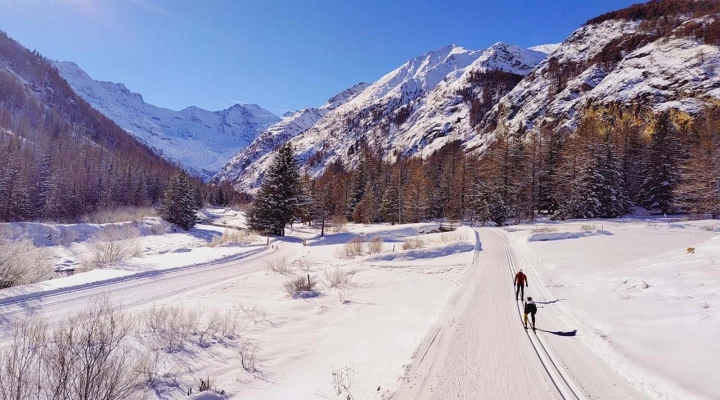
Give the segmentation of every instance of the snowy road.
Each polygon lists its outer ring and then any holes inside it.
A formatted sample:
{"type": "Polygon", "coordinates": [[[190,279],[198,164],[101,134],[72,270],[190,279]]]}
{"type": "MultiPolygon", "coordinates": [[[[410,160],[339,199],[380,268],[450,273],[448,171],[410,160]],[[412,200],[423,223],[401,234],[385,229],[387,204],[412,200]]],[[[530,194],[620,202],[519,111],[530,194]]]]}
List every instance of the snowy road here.
{"type": "Polygon", "coordinates": [[[578,332],[573,336],[572,327],[567,327],[552,307],[559,300],[552,297],[526,262],[523,251],[512,247],[502,229],[479,229],[479,242],[474,263],[465,276],[461,287],[453,294],[438,323],[428,334],[416,353],[408,373],[408,378],[394,398],[398,400],[415,399],[563,399],[567,400],[606,399],[630,400],[644,398],[577,339],[584,332],[578,332]],[[512,283],[514,273],[519,267],[528,272],[530,285],[525,296],[532,295],[542,308],[538,312],[538,334],[524,330],[521,324],[519,302],[515,301],[512,283]]]}
{"type": "Polygon", "coordinates": [[[263,246],[229,260],[212,262],[171,270],[153,271],[106,282],[96,282],[85,287],[64,289],[56,293],[31,295],[27,297],[4,299],[0,300],[0,343],[8,341],[11,334],[12,322],[26,315],[41,315],[51,320],[73,314],[83,309],[92,298],[109,292],[114,305],[126,309],[143,306],[162,300],[170,300],[174,297],[205,293],[224,283],[265,269],[268,254],[291,257],[302,246],[298,243],[276,242],[277,250],[269,249],[263,246]]]}

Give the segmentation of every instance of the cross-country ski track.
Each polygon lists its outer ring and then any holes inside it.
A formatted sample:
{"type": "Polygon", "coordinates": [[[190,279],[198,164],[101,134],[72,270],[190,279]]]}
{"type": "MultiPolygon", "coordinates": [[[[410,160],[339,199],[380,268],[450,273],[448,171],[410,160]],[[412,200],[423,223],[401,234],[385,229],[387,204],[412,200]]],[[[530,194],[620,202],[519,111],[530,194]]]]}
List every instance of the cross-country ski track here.
{"type": "Polygon", "coordinates": [[[100,295],[109,294],[113,304],[123,309],[130,309],[147,305],[162,300],[171,299],[176,296],[212,291],[214,287],[224,284],[238,278],[266,269],[265,261],[270,254],[291,255],[301,247],[300,243],[284,242],[276,242],[272,248],[259,247],[255,250],[228,259],[173,269],[147,272],[106,281],[95,282],[75,288],[64,288],[54,292],[32,294],[26,297],[20,296],[0,300],[0,343],[9,340],[11,335],[12,321],[27,315],[38,314],[50,319],[64,317],[78,312],[88,305],[91,300],[100,295]]]}
{"type": "Polygon", "coordinates": [[[628,400],[645,398],[577,339],[583,332],[572,335],[573,328],[565,325],[553,309],[556,301],[539,280],[521,251],[511,245],[504,231],[498,229],[482,228],[477,230],[476,252],[473,264],[467,271],[462,284],[452,296],[438,322],[430,331],[416,352],[405,381],[395,395],[393,400],[442,399],[559,399],[570,400],[609,399],[628,400]],[[540,307],[537,316],[537,333],[524,329],[522,325],[521,303],[516,301],[512,283],[515,272],[522,267],[529,277],[529,287],[525,289],[525,296],[532,296],[540,307]]]}

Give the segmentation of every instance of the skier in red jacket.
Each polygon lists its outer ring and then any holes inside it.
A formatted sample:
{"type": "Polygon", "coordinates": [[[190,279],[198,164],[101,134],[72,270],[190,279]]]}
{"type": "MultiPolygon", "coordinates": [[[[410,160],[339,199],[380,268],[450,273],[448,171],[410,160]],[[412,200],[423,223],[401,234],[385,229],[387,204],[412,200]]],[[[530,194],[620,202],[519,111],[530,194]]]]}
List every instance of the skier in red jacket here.
{"type": "Polygon", "coordinates": [[[521,268],[516,274],[514,279],[514,283],[516,287],[516,301],[524,299],[524,286],[527,287],[528,285],[527,280],[527,276],[522,272],[521,268]],[[520,296],[518,299],[518,294],[520,296]]]}

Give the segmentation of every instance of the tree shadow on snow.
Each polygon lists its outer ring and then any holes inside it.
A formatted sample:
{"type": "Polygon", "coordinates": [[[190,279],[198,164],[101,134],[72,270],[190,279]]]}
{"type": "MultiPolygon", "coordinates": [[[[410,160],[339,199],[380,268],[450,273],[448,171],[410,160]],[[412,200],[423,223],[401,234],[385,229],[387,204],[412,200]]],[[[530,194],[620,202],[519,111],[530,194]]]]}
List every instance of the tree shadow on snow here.
{"type": "Polygon", "coordinates": [[[577,330],[567,331],[550,331],[541,329],[537,329],[537,331],[539,331],[561,336],[569,337],[570,336],[576,336],[577,330]]]}

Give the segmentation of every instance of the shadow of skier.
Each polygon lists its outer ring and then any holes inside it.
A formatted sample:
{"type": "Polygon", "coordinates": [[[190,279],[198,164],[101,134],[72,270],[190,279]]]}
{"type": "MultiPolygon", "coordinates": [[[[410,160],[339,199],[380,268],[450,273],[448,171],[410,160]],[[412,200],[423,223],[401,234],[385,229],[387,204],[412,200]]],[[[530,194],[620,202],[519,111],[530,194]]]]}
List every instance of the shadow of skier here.
{"type": "Polygon", "coordinates": [[[567,331],[568,332],[558,331],[551,331],[539,329],[536,330],[539,331],[544,332],[560,336],[575,336],[577,332],[577,330],[567,331]]]}
{"type": "Polygon", "coordinates": [[[544,302],[540,301],[536,301],[536,304],[541,304],[546,305],[555,303],[566,299],[557,299],[555,300],[546,301],[544,302]]]}

